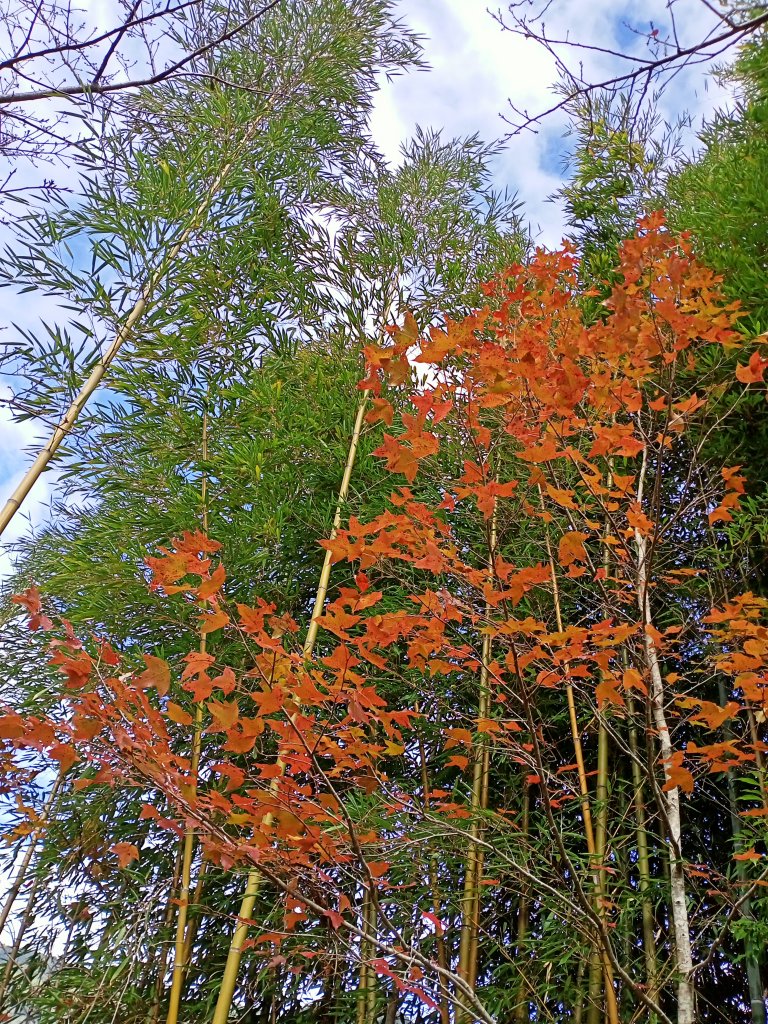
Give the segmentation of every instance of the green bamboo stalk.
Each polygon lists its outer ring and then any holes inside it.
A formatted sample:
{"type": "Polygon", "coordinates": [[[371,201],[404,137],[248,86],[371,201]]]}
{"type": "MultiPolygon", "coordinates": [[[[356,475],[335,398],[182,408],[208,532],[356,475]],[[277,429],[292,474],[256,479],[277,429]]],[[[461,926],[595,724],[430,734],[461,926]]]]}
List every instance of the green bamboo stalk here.
{"type": "MultiPolygon", "coordinates": [[[[366,1007],[367,1013],[367,1021],[372,1021],[376,1019],[377,1001],[377,990],[376,973],[373,967],[369,965],[366,1007]]],[[[375,954],[375,942],[378,926],[376,902],[374,894],[370,892],[368,903],[368,917],[366,923],[366,931],[372,936],[371,943],[371,955],[375,954]]]]}
{"type": "Polygon", "coordinates": [[[758,780],[759,785],[764,806],[768,805],[768,773],[757,728],[757,723],[754,710],[751,706],[747,706],[747,716],[751,739],[755,752],[758,780]]]}
{"type": "MultiPolygon", "coordinates": [[[[575,754],[580,788],[581,804],[587,850],[594,869],[594,884],[596,896],[596,910],[599,916],[604,917],[604,872],[597,857],[597,843],[593,822],[581,739],[572,684],[566,681],[566,698],[569,715],[570,731],[575,754]]],[[[590,965],[599,958],[605,983],[607,1017],[610,1024],[618,1024],[618,1008],[613,985],[613,971],[605,950],[601,950],[596,939],[590,959],[590,965]]],[[[552,587],[557,630],[562,633],[564,628],[558,581],[550,538],[548,531],[545,537],[552,587]]],[[[590,998],[590,1009],[598,1004],[590,998]]],[[[540,501],[543,509],[543,496],[539,487],[540,501]]],[[[590,986],[593,978],[591,966],[590,973],[590,986]]],[[[595,993],[590,989],[590,997],[595,993]]]]}
{"type": "MultiPolygon", "coordinates": [[[[745,947],[745,961],[751,1010],[752,1024],[766,1024],[766,1012],[759,964],[752,955],[751,957],[745,947]]],[[[736,788],[733,772],[728,769],[726,777],[731,828],[734,839],[738,840],[742,830],[741,819],[739,815],[736,788]]],[[[741,902],[741,914],[746,919],[754,919],[751,900],[748,896],[741,902]]],[[[746,886],[749,882],[744,861],[737,861],[737,874],[742,884],[746,886]]],[[[718,690],[721,707],[727,703],[727,696],[722,676],[718,676],[718,690]]],[[[732,731],[726,722],[724,729],[725,737],[732,737],[732,731]]]]}
{"type": "Polygon", "coordinates": [[[576,999],[574,1007],[573,1024],[582,1024],[584,1001],[584,978],[586,963],[584,957],[580,957],[578,962],[576,982],[576,999]]]}
{"type": "Polygon", "coordinates": [[[19,955],[26,932],[34,920],[36,896],[42,880],[42,874],[36,875],[30,888],[25,907],[14,941],[9,951],[6,963],[0,983],[0,1011],[4,1010],[9,985],[14,969],[17,964],[19,955]]]}
{"type": "MultiPolygon", "coordinates": [[[[522,962],[529,921],[528,898],[527,887],[523,887],[519,899],[516,944],[516,955],[520,972],[520,983],[518,989],[514,1017],[515,1024],[525,1024],[529,1020],[528,997],[528,982],[522,962]]],[[[521,832],[523,845],[527,844],[529,832],[530,806],[530,786],[526,780],[523,791],[521,832]]]]}
{"type": "Polygon", "coordinates": [[[57,799],[64,777],[64,773],[59,773],[41,812],[39,823],[29,835],[27,847],[12,884],[7,895],[0,914],[0,934],[4,929],[16,900],[26,879],[26,875],[51,814],[52,809],[57,799]]]}
{"type": "Polygon", "coordinates": [[[374,1019],[376,1000],[376,974],[369,962],[374,952],[373,943],[371,939],[367,937],[375,934],[376,924],[376,910],[374,902],[368,889],[364,890],[361,912],[361,927],[366,937],[361,938],[360,949],[360,962],[358,986],[356,997],[356,1024],[366,1024],[374,1019]]]}
{"type": "MultiPolygon", "coordinates": [[[[480,816],[487,807],[489,764],[488,736],[479,732],[473,751],[473,771],[470,804],[471,823],[469,832],[461,908],[461,925],[459,955],[457,974],[473,988],[476,982],[478,954],[480,901],[484,857],[479,845],[485,828],[480,816]]],[[[489,667],[492,651],[491,636],[486,633],[483,637],[479,683],[477,718],[479,722],[488,718],[490,713],[489,667]]],[[[488,538],[488,553],[487,572],[489,581],[493,581],[497,539],[497,503],[495,499],[488,538]]],[[[467,1010],[459,1005],[456,1012],[456,1024],[468,1024],[467,1010]]]]}
{"type": "MultiPolygon", "coordinates": [[[[14,968],[16,964],[26,931],[34,920],[35,912],[35,899],[43,877],[39,872],[33,879],[16,936],[10,950],[0,983],[0,1011],[4,1007],[8,988],[14,968]]],[[[38,847],[39,840],[46,823],[55,816],[62,794],[61,788],[65,773],[60,771],[43,809],[45,817],[41,823],[28,851],[29,857],[25,857],[24,874],[17,889],[13,886],[4,907],[4,923],[6,922],[26,876],[32,856],[38,847]]]]}
{"type": "Polygon", "coordinates": [[[632,765],[633,796],[638,857],[637,863],[642,913],[643,943],[647,990],[650,997],[657,1003],[660,996],[659,988],[658,967],[654,930],[654,911],[650,897],[651,877],[648,838],[646,827],[646,809],[643,791],[643,782],[639,759],[639,747],[634,715],[634,700],[631,693],[627,693],[627,707],[630,720],[629,731],[629,743],[632,765]]]}
{"type": "MultiPolygon", "coordinates": [[[[189,969],[191,953],[198,931],[201,918],[199,913],[188,921],[185,936],[184,967],[185,972],[189,969]]],[[[190,899],[190,908],[200,907],[207,872],[210,865],[210,861],[203,859],[200,865],[195,890],[190,899]]]]}
{"type": "MultiPolygon", "coordinates": [[[[594,855],[595,869],[597,877],[598,911],[601,917],[605,918],[607,899],[607,878],[605,868],[605,859],[607,851],[608,808],[609,735],[604,715],[598,714],[598,727],[597,773],[595,794],[596,806],[595,848],[594,855]]],[[[600,1002],[601,981],[605,984],[607,1016],[612,1024],[618,1024],[618,1007],[613,986],[613,974],[604,954],[595,947],[590,962],[590,973],[588,983],[589,1003],[588,1024],[599,1024],[602,1013],[600,1002]]],[[[610,548],[607,542],[610,531],[610,521],[606,513],[603,531],[603,550],[602,567],[606,575],[610,567],[610,548]]],[[[609,492],[613,481],[613,460],[609,458],[606,473],[606,487],[609,492]]]]}
{"type": "MultiPolygon", "coordinates": [[[[428,864],[433,910],[436,918],[440,921],[442,913],[437,857],[430,853],[428,864]]],[[[429,794],[431,788],[429,778],[424,740],[420,733],[418,739],[423,796],[423,801],[425,812],[429,810],[430,803],[429,794]]],[[[448,988],[442,973],[439,978],[440,992],[440,1003],[439,1008],[441,1024],[450,1024],[450,1002],[448,988]]],[[[447,971],[449,967],[449,959],[445,935],[438,932],[435,937],[438,964],[442,971],[447,971]]],[[[418,704],[415,710],[419,713],[418,704]]]]}
{"type": "MultiPolygon", "coordinates": [[[[608,735],[606,726],[601,716],[598,733],[598,746],[597,775],[595,795],[596,804],[595,839],[595,860],[598,877],[598,891],[601,904],[605,901],[605,881],[604,860],[606,851],[608,790],[607,783],[608,761],[608,735]]],[[[587,1024],[600,1024],[603,1013],[601,994],[604,972],[600,948],[594,947],[591,954],[588,988],[588,1007],[587,1024]]],[[[605,912],[602,906],[601,914],[605,912]]]]}

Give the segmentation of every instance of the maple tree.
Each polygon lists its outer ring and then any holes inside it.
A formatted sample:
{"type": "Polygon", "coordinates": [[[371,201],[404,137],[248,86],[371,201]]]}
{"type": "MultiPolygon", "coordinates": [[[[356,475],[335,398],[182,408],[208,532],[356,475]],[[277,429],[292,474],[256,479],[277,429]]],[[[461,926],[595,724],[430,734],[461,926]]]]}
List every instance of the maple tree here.
{"type": "MultiPolygon", "coordinates": [[[[232,598],[219,544],[200,532],[185,534],[146,561],[154,590],[217,641],[216,651],[189,651],[172,664],[147,650],[142,662],[58,619],[33,588],[18,597],[33,630],[51,633],[51,663],[66,680],[64,700],[55,715],[7,708],[1,720],[6,786],[22,785],[28,755],[43,754],[80,789],[131,789],[141,798],[141,819],[160,833],[194,829],[206,858],[227,870],[258,873],[282,897],[279,917],[255,923],[244,948],[275,977],[297,975],[307,991],[332,989],[340,958],[360,962],[356,1019],[372,1019],[379,1003],[425,1006],[436,1020],[526,1020],[541,1010],[567,1021],[586,1011],[597,1019],[698,1020],[697,988],[749,901],[760,901],[766,881],[759,845],[765,813],[766,599],[741,590],[734,575],[705,590],[700,538],[725,534],[746,485],[739,467],[711,467],[701,459],[695,429],[708,422],[708,388],[697,382],[697,367],[739,351],[736,387],[760,387],[765,364],[734,328],[739,311],[720,297],[718,283],[655,213],[625,243],[602,318],[586,317],[574,251],[542,252],[487,284],[485,308],[422,334],[412,319],[366,350],[369,425],[385,425],[377,455],[403,480],[379,514],[354,516],[323,545],[345,573],[314,623],[320,638],[313,650],[303,637],[309,625],[262,598],[247,604],[232,598]],[[714,799],[723,777],[744,789],[737,850],[692,847],[686,818],[692,801],[714,799]],[[510,905],[515,926],[513,986],[503,983],[510,905]],[[200,709],[205,743],[195,764],[189,741],[200,709]],[[557,975],[553,985],[541,983],[541,947],[557,975]],[[413,363],[430,367],[425,381],[413,363]]],[[[120,867],[142,863],[139,844],[118,840],[108,851],[120,867]]]]}
{"type": "MultiPolygon", "coordinates": [[[[712,76],[729,87],[728,96],[698,130],[697,145],[689,149],[684,120],[669,122],[653,99],[643,117],[633,115],[631,96],[593,97],[589,103],[574,105],[572,112],[577,143],[570,166],[570,182],[561,192],[580,257],[581,280],[590,282],[607,277],[628,221],[643,211],[664,205],[673,230],[689,230],[699,258],[723,276],[722,289],[729,298],[740,300],[742,312],[737,328],[748,338],[764,330],[763,289],[760,256],[764,242],[761,218],[755,213],[763,203],[764,134],[760,128],[765,92],[765,33],[761,29],[741,48],[733,63],[719,67],[712,76]]],[[[758,385],[745,389],[727,385],[736,372],[746,374],[745,354],[735,348],[729,357],[717,355],[705,369],[703,359],[695,368],[698,379],[705,377],[710,383],[708,417],[692,424],[689,434],[704,462],[716,466],[724,462],[742,464],[747,488],[725,534],[700,538],[708,547],[707,572],[724,581],[748,563],[748,585],[761,595],[765,593],[765,550],[762,526],[765,516],[764,390],[758,385]]],[[[730,955],[745,959],[752,1024],[766,1024],[763,980],[765,936],[759,914],[733,928],[730,955]]],[[[709,803],[700,827],[712,843],[718,831],[739,841],[741,790],[730,777],[721,794],[730,811],[724,815],[709,803]]],[[[717,976],[702,974],[702,997],[709,1013],[723,999],[735,1000],[727,1019],[737,1014],[739,983],[733,985],[726,970],[717,976]]],[[[595,315],[599,315],[604,286],[593,300],[595,315]]],[[[727,593],[730,583],[713,588],[727,593]]]]}

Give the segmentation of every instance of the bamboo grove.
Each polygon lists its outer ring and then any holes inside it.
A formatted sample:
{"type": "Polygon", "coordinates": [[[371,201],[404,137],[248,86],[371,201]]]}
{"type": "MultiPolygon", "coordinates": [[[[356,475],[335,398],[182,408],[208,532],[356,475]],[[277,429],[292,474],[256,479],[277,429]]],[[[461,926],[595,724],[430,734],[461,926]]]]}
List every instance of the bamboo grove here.
{"type": "MultiPolygon", "coordinates": [[[[760,913],[766,876],[759,847],[767,810],[761,725],[765,714],[766,600],[747,590],[733,564],[713,571],[711,554],[745,492],[739,467],[714,468],[701,459],[696,426],[706,421],[715,379],[735,351],[737,386],[760,389],[767,359],[745,347],[715,280],[654,215],[627,241],[603,319],[585,324],[572,252],[539,253],[525,266],[512,267],[486,287],[488,306],[422,336],[412,319],[366,351],[367,424],[386,424],[375,452],[395,479],[385,509],[373,518],[353,516],[323,544],[340,577],[326,604],[322,578],[312,620],[301,622],[263,598],[250,605],[232,600],[218,540],[190,531],[146,560],[149,588],[197,619],[203,643],[173,664],[149,651],[137,670],[102,636],[81,636],[51,612],[35,588],[14,599],[30,613],[30,628],[50,634],[51,662],[66,680],[58,713],[32,716],[8,709],[0,725],[6,744],[6,786],[22,790],[29,768],[19,751],[45,754],[75,789],[132,789],[140,796],[145,847],[175,836],[184,852],[175,914],[191,909],[191,835],[199,879],[207,863],[248,881],[249,903],[230,909],[239,951],[250,952],[278,990],[290,976],[328,1014],[351,966],[358,977],[354,1011],[360,1021],[426,1007],[436,1020],[553,1019],[695,1021],[701,977],[736,953],[734,924],[760,913]],[[722,807],[732,836],[723,844],[694,841],[690,823],[701,801],[722,807]],[[265,886],[272,908],[263,918],[253,912],[265,886]],[[507,962],[503,994],[490,964],[507,962]]],[[[140,869],[144,846],[116,841],[108,851],[127,872],[140,869]]],[[[194,957],[194,931],[182,927],[173,956],[194,957]]],[[[214,1020],[228,1020],[236,979],[216,1008],[214,1020]]],[[[25,831],[45,826],[33,816],[25,831]]]]}
{"type": "Polygon", "coordinates": [[[54,187],[18,200],[0,282],[59,302],[42,332],[22,324],[0,353],[14,417],[43,422],[46,433],[0,519],[0,532],[13,523],[46,466],[53,500],[45,526],[11,542],[16,564],[2,605],[0,1019],[48,1024],[524,1024],[766,1024],[768,586],[765,575],[765,351],[761,233],[765,40],[745,44],[734,68],[744,105],[705,128],[705,155],[683,167],[607,96],[574,108],[573,177],[561,192],[573,239],[554,251],[532,247],[515,202],[492,187],[493,146],[420,128],[392,168],[369,134],[378,81],[422,65],[421,43],[384,0],[281,0],[262,8],[243,0],[178,21],[178,44],[191,52],[190,73],[78,109],[77,196],[54,187]]]}

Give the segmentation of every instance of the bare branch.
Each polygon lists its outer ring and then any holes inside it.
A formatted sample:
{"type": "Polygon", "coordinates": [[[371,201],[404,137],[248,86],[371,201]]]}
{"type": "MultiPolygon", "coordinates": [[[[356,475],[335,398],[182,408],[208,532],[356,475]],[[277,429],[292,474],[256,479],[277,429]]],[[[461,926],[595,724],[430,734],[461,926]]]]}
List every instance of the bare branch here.
{"type": "MultiPolygon", "coordinates": [[[[652,57],[644,58],[608,47],[562,38],[549,38],[541,20],[542,11],[532,19],[515,12],[520,3],[512,3],[508,10],[513,20],[508,22],[500,10],[491,14],[503,29],[521,37],[538,42],[553,58],[564,82],[561,98],[546,109],[534,114],[509,103],[518,120],[502,117],[513,128],[508,136],[514,136],[526,129],[533,130],[547,117],[570,106],[574,101],[604,90],[615,91],[640,87],[640,106],[651,85],[667,72],[671,79],[682,67],[711,62],[729,49],[768,24],[768,9],[741,21],[720,15],[718,28],[724,24],[726,28],[714,35],[714,29],[689,46],[680,45],[676,21],[672,17],[672,39],[658,40],[656,28],[647,33],[641,33],[656,52],[652,57]],[[577,73],[569,68],[558,48],[596,53],[632,64],[632,68],[598,81],[585,79],[582,66],[577,73]]],[[[701,0],[710,9],[708,0],[701,0]]]]}
{"type": "Polygon", "coordinates": [[[58,97],[74,97],[88,95],[102,95],[154,85],[166,80],[185,68],[191,63],[242,33],[268,12],[277,6],[280,0],[271,0],[255,13],[215,39],[199,47],[154,75],[141,79],[101,84],[97,80],[75,86],[14,93],[0,96],[0,106],[5,106],[31,102],[58,97]]]}
{"type": "MultiPolygon", "coordinates": [[[[0,62],[0,71],[11,69],[20,63],[74,51],[82,51],[106,41],[115,36],[123,37],[127,31],[150,23],[162,18],[169,18],[191,7],[200,5],[204,0],[185,0],[174,7],[169,7],[138,17],[130,18],[118,26],[86,39],[60,43],[34,51],[22,52],[34,27],[31,23],[27,38],[15,55],[0,62]]],[[[141,0],[134,6],[139,7],[141,0]]]]}

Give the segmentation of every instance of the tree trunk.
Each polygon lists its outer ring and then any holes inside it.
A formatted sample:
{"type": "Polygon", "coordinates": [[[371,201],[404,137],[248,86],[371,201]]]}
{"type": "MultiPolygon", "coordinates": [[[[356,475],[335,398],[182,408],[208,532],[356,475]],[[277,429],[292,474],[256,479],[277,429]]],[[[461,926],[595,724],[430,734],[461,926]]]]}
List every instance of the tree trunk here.
{"type": "MultiPolygon", "coordinates": [[[[663,796],[665,813],[669,831],[669,851],[670,907],[674,936],[675,961],[678,975],[677,995],[678,1005],[678,1024],[696,1024],[695,989],[693,981],[693,964],[685,878],[682,851],[682,830],[679,787],[673,785],[663,796]]],[[[648,549],[646,537],[636,528],[635,539],[637,555],[638,601],[644,632],[644,653],[651,682],[650,695],[651,711],[667,781],[674,750],[666,717],[664,685],[655,642],[649,631],[653,625],[648,584],[648,549]]],[[[638,492],[638,502],[642,504],[642,476],[638,492]]]]}

